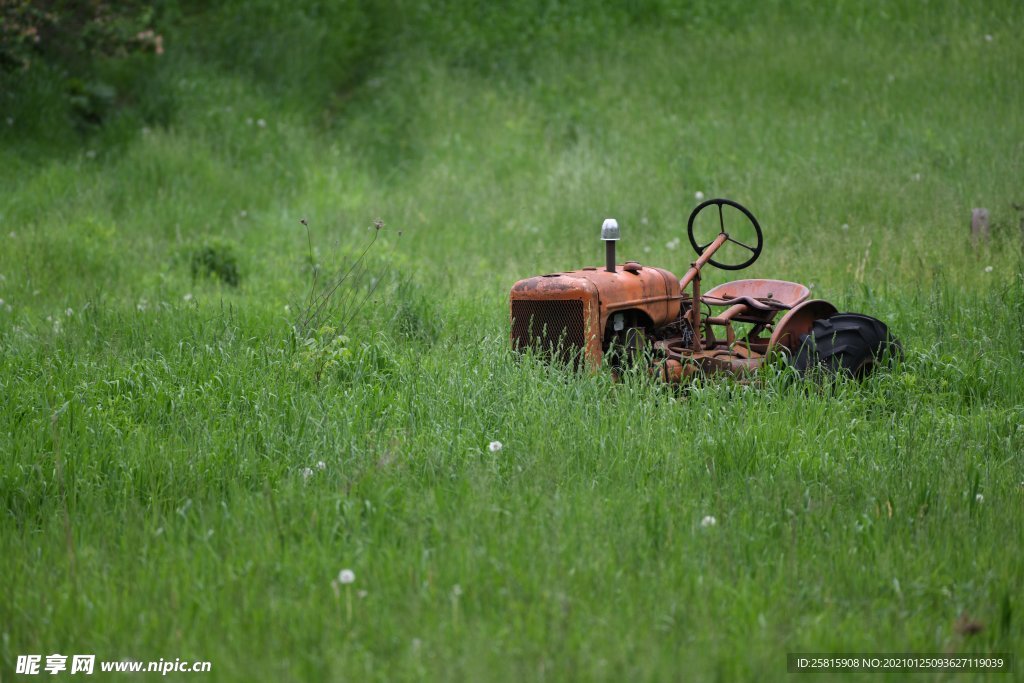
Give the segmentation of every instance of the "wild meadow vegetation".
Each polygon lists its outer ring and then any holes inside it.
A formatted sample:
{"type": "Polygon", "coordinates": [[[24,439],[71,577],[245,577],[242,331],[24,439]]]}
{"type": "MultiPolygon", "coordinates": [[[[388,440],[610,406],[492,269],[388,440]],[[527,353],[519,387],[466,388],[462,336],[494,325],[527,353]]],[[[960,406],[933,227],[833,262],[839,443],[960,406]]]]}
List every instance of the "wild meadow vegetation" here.
{"type": "MultiPolygon", "coordinates": [[[[786,677],[786,652],[1024,652],[1024,286],[1020,211],[1024,198],[1024,6],[1017,2],[629,2],[614,10],[582,2],[275,2],[157,3],[145,17],[162,48],[7,66],[0,94],[0,679],[12,680],[17,654],[94,653],[103,660],[209,659],[214,680],[778,680],[786,677]],[[520,277],[602,263],[601,220],[614,215],[622,227],[619,255],[682,273],[692,259],[684,229],[696,192],[739,200],[759,217],[767,239],[761,260],[738,277],[773,277],[807,283],[816,296],[886,321],[904,345],[904,362],[861,383],[809,384],[774,368],[752,386],[712,379],[681,393],[639,376],[572,373],[509,352],[507,290],[520,277]],[[972,250],[967,231],[973,206],[991,210],[992,241],[972,250]]],[[[709,286],[736,275],[707,269],[709,286]]]]}

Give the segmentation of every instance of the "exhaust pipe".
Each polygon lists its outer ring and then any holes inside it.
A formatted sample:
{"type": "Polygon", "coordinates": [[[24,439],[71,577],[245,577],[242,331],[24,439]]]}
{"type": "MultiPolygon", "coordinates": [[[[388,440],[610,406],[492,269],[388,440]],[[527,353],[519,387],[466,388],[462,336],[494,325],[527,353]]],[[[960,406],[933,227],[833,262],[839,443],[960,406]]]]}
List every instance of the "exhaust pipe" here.
{"type": "Polygon", "coordinates": [[[616,273],[616,243],[620,238],[620,231],[617,221],[613,218],[609,218],[604,220],[601,231],[601,239],[605,242],[606,256],[606,270],[612,273],[616,273]]]}

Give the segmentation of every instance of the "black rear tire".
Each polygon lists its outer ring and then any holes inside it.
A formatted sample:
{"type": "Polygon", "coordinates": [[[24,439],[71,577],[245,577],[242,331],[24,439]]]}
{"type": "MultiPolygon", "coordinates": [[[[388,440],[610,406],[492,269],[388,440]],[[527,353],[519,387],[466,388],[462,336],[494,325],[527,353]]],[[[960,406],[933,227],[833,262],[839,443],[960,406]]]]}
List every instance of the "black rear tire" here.
{"type": "Polygon", "coordinates": [[[891,336],[886,325],[873,317],[852,313],[838,313],[828,318],[815,321],[811,332],[803,337],[801,346],[794,359],[794,367],[804,375],[817,366],[832,375],[843,373],[859,379],[868,376],[879,364],[902,356],[902,349],[898,341],[891,336]]]}

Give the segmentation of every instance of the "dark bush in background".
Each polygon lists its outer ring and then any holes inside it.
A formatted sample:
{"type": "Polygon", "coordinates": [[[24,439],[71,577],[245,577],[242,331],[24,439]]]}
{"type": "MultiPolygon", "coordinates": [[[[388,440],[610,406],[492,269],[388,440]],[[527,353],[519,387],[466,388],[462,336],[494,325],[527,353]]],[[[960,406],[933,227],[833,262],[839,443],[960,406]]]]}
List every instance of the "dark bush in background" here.
{"type": "Polygon", "coordinates": [[[164,52],[164,37],[156,27],[158,14],[152,3],[129,0],[108,3],[86,0],[1,0],[0,5],[0,108],[4,113],[5,132],[19,140],[29,137],[44,146],[65,147],[75,142],[74,133],[88,134],[104,126],[122,109],[137,109],[143,114],[156,108],[143,106],[141,95],[153,91],[146,83],[153,83],[156,61],[164,52]]]}

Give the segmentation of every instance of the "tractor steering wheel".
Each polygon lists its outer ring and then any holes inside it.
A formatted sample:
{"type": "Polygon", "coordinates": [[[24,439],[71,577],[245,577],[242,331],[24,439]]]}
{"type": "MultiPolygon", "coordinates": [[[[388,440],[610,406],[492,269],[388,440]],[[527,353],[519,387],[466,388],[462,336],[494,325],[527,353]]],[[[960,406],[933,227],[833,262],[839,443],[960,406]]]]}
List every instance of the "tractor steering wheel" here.
{"type": "Polygon", "coordinates": [[[739,270],[747,267],[754,263],[759,256],[763,246],[763,235],[757,220],[749,210],[738,203],[728,199],[717,198],[704,201],[693,210],[689,217],[687,229],[689,240],[697,255],[701,255],[714,240],[700,246],[694,236],[694,225],[697,215],[708,206],[717,205],[718,210],[721,234],[726,234],[728,240],[752,252],[750,258],[739,264],[723,264],[709,258],[708,263],[724,270],[739,270]],[[722,206],[730,206],[738,210],[748,218],[756,233],[756,245],[751,246],[728,236],[725,229],[722,206]]]}

